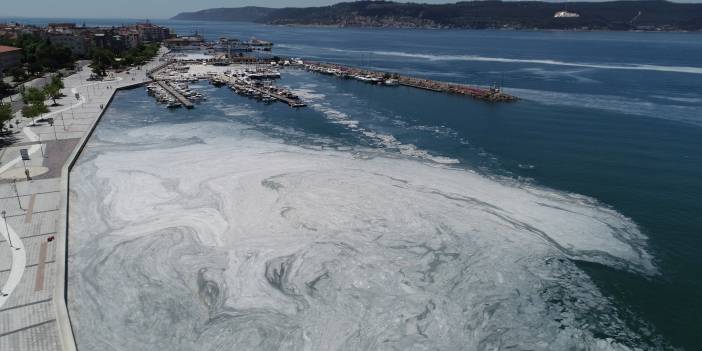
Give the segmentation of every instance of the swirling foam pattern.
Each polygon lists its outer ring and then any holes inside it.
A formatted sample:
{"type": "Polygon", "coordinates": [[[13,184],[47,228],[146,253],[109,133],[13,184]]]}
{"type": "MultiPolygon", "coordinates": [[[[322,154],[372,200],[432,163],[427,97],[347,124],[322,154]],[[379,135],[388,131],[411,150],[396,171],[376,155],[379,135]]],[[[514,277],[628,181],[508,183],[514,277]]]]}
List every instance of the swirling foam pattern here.
{"type": "Polygon", "coordinates": [[[637,343],[637,336],[625,327],[616,310],[571,259],[594,262],[646,274],[656,274],[650,255],[645,250],[645,238],[632,221],[588,198],[494,180],[471,172],[407,159],[304,148],[273,140],[233,123],[205,122],[98,131],[72,175],[69,305],[80,350],[372,350],[625,349],[637,343]]]}

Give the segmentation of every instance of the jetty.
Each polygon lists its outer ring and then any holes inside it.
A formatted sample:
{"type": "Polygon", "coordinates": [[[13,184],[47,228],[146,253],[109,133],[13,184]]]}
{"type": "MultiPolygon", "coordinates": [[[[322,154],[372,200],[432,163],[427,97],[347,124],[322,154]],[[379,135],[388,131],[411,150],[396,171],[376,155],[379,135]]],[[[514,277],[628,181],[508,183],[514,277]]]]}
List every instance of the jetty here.
{"type": "Polygon", "coordinates": [[[226,85],[240,95],[255,98],[267,102],[279,101],[285,103],[291,107],[298,108],[307,106],[299,97],[287,89],[265,84],[259,80],[255,79],[241,78],[233,76],[223,75],[219,75],[211,79],[212,84],[216,86],[226,85]]]}
{"type": "Polygon", "coordinates": [[[299,107],[306,107],[306,104],[302,102],[297,98],[292,98],[288,96],[280,94],[272,89],[265,89],[254,86],[251,86],[250,88],[261,94],[266,95],[266,94],[278,100],[287,104],[292,107],[298,108],[299,107]]]}
{"type": "Polygon", "coordinates": [[[463,84],[438,81],[401,75],[396,73],[381,72],[335,64],[315,62],[305,62],[304,67],[306,70],[323,74],[330,75],[346,79],[355,79],[363,82],[380,85],[391,86],[396,86],[400,85],[419,89],[465,96],[471,97],[479,100],[491,102],[510,102],[518,100],[517,97],[504,93],[498,86],[488,87],[483,87],[471,86],[463,84]]]}
{"type": "Polygon", "coordinates": [[[161,80],[157,80],[156,83],[163,89],[167,92],[184,107],[188,109],[193,109],[194,105],[190,100],[181,94],[177,91],[169,84],[161,80]]]}

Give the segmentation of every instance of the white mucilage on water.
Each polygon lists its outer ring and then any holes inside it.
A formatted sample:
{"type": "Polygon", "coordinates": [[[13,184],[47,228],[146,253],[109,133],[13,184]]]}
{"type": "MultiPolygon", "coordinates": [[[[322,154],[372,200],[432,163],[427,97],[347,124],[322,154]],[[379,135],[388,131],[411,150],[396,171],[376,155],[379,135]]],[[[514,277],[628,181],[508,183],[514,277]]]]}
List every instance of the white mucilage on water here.
{"type": "Polygon", "coordinates": [[[589,198],[490,179],[479,174],[442,165],[372,153],[328,151],[289,145],[232,123],[201,122],[100,132],[71,176],[71,241],[69,305],[80,350],[421,350],[572,349],[626,349],[626,340],[634,338],[589,278],[570,259],[594,262],[646,274],[656,274],[644,237],[632,221],[589,198]]]}

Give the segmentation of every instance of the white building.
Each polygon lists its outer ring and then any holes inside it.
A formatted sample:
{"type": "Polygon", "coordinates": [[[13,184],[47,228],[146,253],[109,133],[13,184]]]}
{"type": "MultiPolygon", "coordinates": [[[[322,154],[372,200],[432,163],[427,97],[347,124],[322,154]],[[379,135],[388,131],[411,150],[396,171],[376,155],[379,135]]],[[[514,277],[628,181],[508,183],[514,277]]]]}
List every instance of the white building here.
{"type": "Polygon", "coordinates": [[[554,14],[554,18],[577,18],[581,16],[577,13],[565,11],[559,11],[554,14]]]}

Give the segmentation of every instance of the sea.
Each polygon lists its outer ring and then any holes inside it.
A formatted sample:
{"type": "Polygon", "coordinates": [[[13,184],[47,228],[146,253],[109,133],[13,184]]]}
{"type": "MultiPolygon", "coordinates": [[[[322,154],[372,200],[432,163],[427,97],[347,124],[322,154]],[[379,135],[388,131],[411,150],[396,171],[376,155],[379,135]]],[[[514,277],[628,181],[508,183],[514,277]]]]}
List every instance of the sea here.
{"type": "MultiPolygon", "coordinates": [[[[513,103],[491,103],[403,87],[381,87],[292,69],[284,71],[280,83],[298,93],[310,105],[304,109],[262,104],[201,81],[191,86],[209,98],[192,110],[167,111],[139,88],[118,93],[73,172],[69,305],[80,350],[147,350],[159,345],[206,349],[336,350],[521,349],[541,350],[702,349],[702,33],[642,32],[384,29],[289,27],[242,23],[153,20],[182,34],[199,33],[212,40],[222,37],[265,39],[276,43],[270,55],[290,56],[474,85],[497,85],[521,99],[513,103]]],[[[133,20],[74,20],[89,25],[119,25],[133,20]]],[[[47,23],[52,19],[16,19],[25,23],[47,23]]]]}

